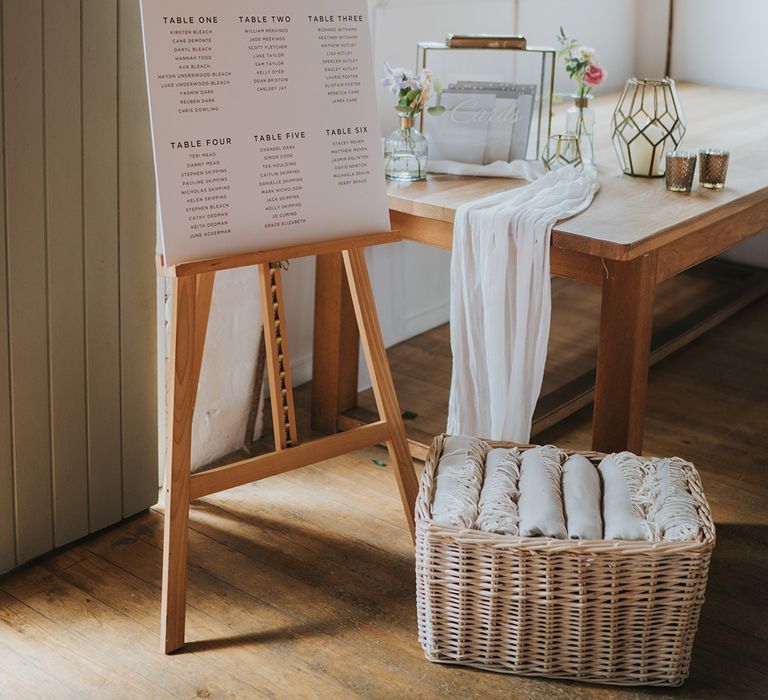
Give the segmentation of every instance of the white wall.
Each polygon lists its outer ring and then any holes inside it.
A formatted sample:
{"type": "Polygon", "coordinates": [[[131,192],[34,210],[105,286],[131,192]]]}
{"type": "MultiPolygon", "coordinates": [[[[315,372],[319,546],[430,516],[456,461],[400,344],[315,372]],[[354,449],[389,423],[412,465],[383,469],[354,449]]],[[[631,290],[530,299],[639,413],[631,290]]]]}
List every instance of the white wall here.
{"type": "Polygon", "coordinates": [[[288,270],[283,272],[284,301],[286,306],[288,349],[290,354],[293,380],[296,386],[311,379],[312,367],[312,348],[314,313],[315,258],[304,258],[291,261],[288,270]]]}
{"type": "Polygon", "coordinates": [[[666,59],[670,0],[637,0],[635,11],[635,31],[634,76],[640,78],[655,78],[664,77],[666,66],[666,59]]]}
{"type": "MultiPolygon", "coordinates": [[[[595,90],[596,94],[618,90],[634,71],[635,25],[635,0],[544,0],[519,0],[520,10],[519,32],[526,36],[531,44],[554,45],[555,37],[561,24],[568,35],[577,38],[581,44],[597,49],[600,59],[608,74],[605,83],[595,90]]],[[[572,84],[559,61],[555,88],[557,93],[568,94],[573,92],[572,84]]]]}
{"type": "Polygon", "coordinates": [[[674,77],[702,83],[768,91],[768,63],[765,52],[765,32],[768,25],[768,2],[760,0],[676,0],[672,70],[674,77]]]}
{"type": "Polygon", "coordinates": [[[192,469],[194,470],[242,447],[252,403],[258,348],[262,324],[260,301],[258,268],[253,267],[225,271],[216,274],[210,317],[192,432],[192,469]]]}
{"type": "MultiPolygon", "coordinates": [[[[728,86],[752,90],[768,91],[768,62],[765,51],[765,32],[768,25],[768,1],[762,0],[677,0],[675,4],[674,35],[671,73],[674,78],[702,83],[728,86]]],[[[727,252],[722,257],[746,264],[768,267],[768,230],[758,237],[751,239],[727,252]]]]}

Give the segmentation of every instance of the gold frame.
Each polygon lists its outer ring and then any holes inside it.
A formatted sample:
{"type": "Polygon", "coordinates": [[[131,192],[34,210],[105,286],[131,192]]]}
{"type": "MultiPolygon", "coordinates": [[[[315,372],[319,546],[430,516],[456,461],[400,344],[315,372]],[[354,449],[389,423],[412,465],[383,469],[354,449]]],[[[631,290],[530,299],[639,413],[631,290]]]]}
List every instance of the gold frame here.
{"type": "MultiPolygon", "coordinates": [[[[488,46],[456,47],[449,46],[447,42],[418,42],[417,47],[417,71],[427,67],[427,54],[431,51],[512,51],[537,54],[541,54],[541,64],[540,77],[538,82],[539,94],[538,114],[536,124],[536,150],[535,157],[528,160],[538,160],[543,156],[543,151],[551,135],[554,95],[555,72],[557,52],[553,47],[507,47],[493,46],[490,42],[488,46]],[[546,136],[542,143],[543,133],[542,123],[544,116],[544,95],[548,95],[548,112],[546,120],[546,136]],[[547,60],[549,56],[550,62],[549,71],[547,76],[547,60]]],[[[419,129],[423,131],[424,121],[424,111],[420,115],[419,129]]]]}

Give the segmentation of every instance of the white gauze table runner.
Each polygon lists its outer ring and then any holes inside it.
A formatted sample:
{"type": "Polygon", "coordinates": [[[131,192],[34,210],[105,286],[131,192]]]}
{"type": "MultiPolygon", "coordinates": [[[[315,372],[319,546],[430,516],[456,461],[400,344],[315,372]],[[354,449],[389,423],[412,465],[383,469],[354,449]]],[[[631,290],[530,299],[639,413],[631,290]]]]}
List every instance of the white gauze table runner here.
{"type": "Polygon", "coordinates": [[[454,434],[476,435],[492,439],[526,443],[529,439],[533,412],[540,392],[547,350],[551,311],[550,262],[551,229],[557,221],[576,215],[588,207],[599,187],[597,175],[592,167],[580,172],[570,166],[544,174],[528,162],[505,164],[505,175],[533,180],[530,184],[463,205],[456,212],[452,253],[450,322],[453,365],[447,432],[454,434]]]}

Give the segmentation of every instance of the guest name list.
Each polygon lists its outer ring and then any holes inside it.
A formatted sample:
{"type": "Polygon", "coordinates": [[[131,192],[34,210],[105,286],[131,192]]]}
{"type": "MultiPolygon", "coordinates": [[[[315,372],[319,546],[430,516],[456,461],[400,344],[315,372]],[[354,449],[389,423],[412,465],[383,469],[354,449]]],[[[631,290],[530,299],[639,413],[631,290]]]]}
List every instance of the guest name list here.
{"type": "Polygon", "coordinates": [[[142,0],[142,18],[157,182],[162,228],[162,250],[167,266],[182,262],[379,232],[389,228],[383,181],[366,0],[227,0],[142,0]]]}

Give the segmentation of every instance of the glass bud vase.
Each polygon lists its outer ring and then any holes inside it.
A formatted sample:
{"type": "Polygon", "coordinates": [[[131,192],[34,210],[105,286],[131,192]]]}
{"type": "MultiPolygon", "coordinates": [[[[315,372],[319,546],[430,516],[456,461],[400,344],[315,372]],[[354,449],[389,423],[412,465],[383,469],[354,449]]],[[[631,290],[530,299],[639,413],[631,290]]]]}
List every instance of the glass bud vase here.
{"type": "Polygon", "coordinates": [[[387,179],[408,182],[426,180],[428,145],[427,140],[414,126],[414,116],[400,116],[400,127],[387,137],[384,145],[385,175],[387,179]]]}
{"type": "Polygon", "coordinates": [[[585,164],[595,163],[594,145],[595,123],[595,111],[589,106],[590,96],[574,96],[574,103],[566,112],[566,132],[575,135],[579,138],[582,159],[585,164]]]}

